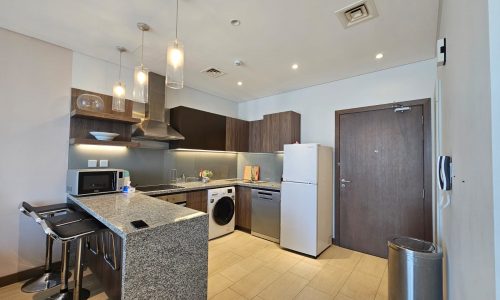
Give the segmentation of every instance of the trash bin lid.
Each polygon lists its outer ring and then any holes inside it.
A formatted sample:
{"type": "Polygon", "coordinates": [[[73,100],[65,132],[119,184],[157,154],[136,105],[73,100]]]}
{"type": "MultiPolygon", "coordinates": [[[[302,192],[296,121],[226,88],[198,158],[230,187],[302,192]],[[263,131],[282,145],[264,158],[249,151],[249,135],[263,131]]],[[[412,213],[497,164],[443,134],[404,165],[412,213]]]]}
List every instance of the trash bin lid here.
{"type": "Polygon", "coordinates": [[[434,253],[439,252],[437,248],[433,243],[426,241],[414,238],[408,237],[396,237],[390,240],[391,243],[401,248],[407,249],[412,251],[424,253],[434,253]]]}

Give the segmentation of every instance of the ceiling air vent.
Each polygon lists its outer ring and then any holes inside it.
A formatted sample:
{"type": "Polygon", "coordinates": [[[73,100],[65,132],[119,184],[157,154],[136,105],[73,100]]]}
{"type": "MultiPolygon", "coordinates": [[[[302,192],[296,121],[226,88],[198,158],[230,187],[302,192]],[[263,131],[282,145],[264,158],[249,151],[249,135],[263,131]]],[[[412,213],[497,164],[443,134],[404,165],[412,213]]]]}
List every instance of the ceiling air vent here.
{"type": "Polygon", "coordinates": [[[207,69],[201,71],[201,73],[203,73],[213,78],[217,78],[226,74],[224,72],[213,67],[211,67],[207,69]]]}
{"type": "Polygon", "coordinates": [[[359,1],[342,9],[337,11],[336,14],[342,24],[346,28],[355,25],[373,18],[379,16],[373,0],[362,0],[364,1],[359,1]]]}

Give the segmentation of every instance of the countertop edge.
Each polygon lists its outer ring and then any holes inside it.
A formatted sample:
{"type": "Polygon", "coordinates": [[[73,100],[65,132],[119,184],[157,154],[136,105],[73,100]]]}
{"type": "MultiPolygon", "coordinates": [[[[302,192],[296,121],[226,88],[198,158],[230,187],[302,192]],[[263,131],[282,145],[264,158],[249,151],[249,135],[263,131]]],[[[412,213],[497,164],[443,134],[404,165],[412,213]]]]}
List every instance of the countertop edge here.
{"type": "MultiPolygon", "coordinates": [[[[225,187],[236,186],[275,191],[281,191],[281,187],[272,186],[255,183],[248,183],[235,181],[235,182],[214,183],[212,182],[206,183],[208,184],[199,183],[199,186],[188,187],[184,187],[172,189],[146,192],[140,191],[136,191],[145,195],[152,196],[158,195],[173,194],[182,193],[184,192],[195,191],[213,189],[225,187]]],[[[178,185],[182,186],[182,182],[178,185]]],[[[280,184],[279,182],[275,184],[280,184]]]]}

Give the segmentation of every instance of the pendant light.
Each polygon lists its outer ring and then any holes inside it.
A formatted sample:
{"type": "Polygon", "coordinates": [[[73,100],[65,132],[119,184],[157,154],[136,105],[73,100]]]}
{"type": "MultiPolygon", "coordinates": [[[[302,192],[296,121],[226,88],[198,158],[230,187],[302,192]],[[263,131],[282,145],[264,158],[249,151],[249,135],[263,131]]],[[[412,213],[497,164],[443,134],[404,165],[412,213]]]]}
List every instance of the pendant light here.
{"type": "Polygon", "coordinates": [[[120,60],[119,73],[118,80],[113,87],[112,109],[113,111],[124,112],[125,110],[125,94],[126,90],[125,85],[123,81],[121,81],[122,57],[122,53],[127,51],[124,47],[118,46],[117,49],[120,53],[120,60]]]}
{"type": "Polygon", "coordinates": [[[184,56],[184,48],[182,43],[178,39],[178,18],[179,4],[179,0],[177,0],[176,11],[176,36],[174,41],[169,43],[167,50],[166,80],[167,87],[174,89],[183,89],[183,78],[184,56]]]}
{"type": "Polygon", "coordinates": [[[141,56],[140,65],[135,67],[134,72],[134,81],[133,96],[133,100],[137,102],[146,103],[148,102],[148,74],[149,70],[145,67],[143,62],[144,46],[144,32],[149,31],[150,27],[144,23],[137,23],[138,29],[142,31],[141,52],[141,56]]]}

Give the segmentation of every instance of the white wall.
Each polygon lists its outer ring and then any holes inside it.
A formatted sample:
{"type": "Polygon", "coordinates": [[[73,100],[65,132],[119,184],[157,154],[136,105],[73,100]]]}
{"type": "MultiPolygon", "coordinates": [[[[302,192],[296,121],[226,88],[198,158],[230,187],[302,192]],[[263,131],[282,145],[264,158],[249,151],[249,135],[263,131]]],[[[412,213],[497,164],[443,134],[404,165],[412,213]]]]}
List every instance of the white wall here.
{"type": "Polygon", "coordinates": [[[0,149],[0,202],[2,206],[0,212],[0,277],[43,264],[45,236],[40,226],[29,218],[19,213],[18,206],[20,202],[26,201],[35,205],[65,202],[65,189],[68,149],[71,74],[72,52],[66,49],[2,29],[0,29],[0,64],[2,68],[0,75],[0,102],[2,109],[2,117],[0,121],[2,129],[2,143],[0,149]]]}
{"type": "MultiPolygon", "coordinates": [[[[439,36],[447,38],[447,65],[438,69],[438,75],[442,82],[442,144],[443,154],[452,156],[454,179],[450,205],[442,210],[442,244],[446,254],[446,269],[447,293],[449,299],[495,299],[495,280],[494,231],[492,168],[492,108],[498,113],[498,107],[492,106],[490,88],[490,59],[488,11],[488,1],[443,0],[439,36]]],[[[498,57],[498,53],[491,54],[498,57]]]]}
{"type": "Polygon", "coordinates": [[[425,61],[342,80],[298,90],[239,104],[239,116],[244,119],[251,120],[261,119],[264,114],[292,110],[301,114],[301,139],[303,143],[319,143],[330,146],[334,146],[334,132],[335,110],[389,103],[396,101],[414,100],[433,97],[436,77],[436,65],[434,60],[425,61]]]}
{"type": "MultiPolygon", "coordinates": [[[[493,189],[495,232],[495,263],[496,287],[500,287],[500,59],[499,55],[500,51],[500,17],[500,1],[494,0],[489,0],[489,21],[490,55],[491,90],[491,101],[492,105],[491,109],[492,125],[492,143],[493,165],[493,189]]],[[[496,288],[496,293],[497,299],[500,299],[500,288],[496,288]]]]}
{"type": "MultiPolygon", "coordinates": [[[[119,65],[79,53],[75,52],[73,56],[72,87],[110,95],[114,84],[118,79],[119,65]]],[[[186,106],[198,109],[229,116],[237,117],[238,113],[238,103],[196,90],[186,86],[180,90],[167,89],[167,107],[186,106]]],[[[125,82],[126,88],[126,95],[128,99],[132,99],[133,79],[133,69],[122,67],[122,78],[125,82]]]]}

